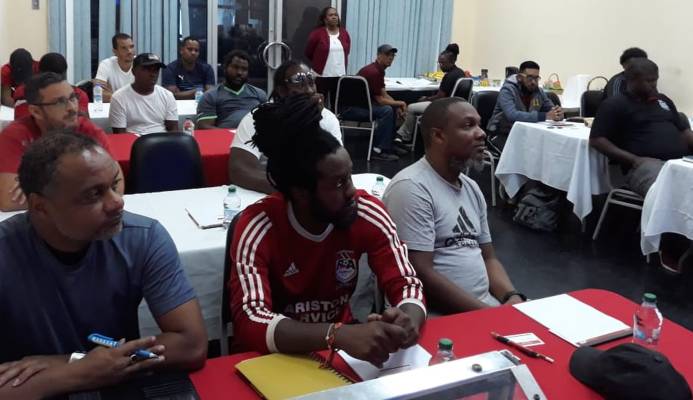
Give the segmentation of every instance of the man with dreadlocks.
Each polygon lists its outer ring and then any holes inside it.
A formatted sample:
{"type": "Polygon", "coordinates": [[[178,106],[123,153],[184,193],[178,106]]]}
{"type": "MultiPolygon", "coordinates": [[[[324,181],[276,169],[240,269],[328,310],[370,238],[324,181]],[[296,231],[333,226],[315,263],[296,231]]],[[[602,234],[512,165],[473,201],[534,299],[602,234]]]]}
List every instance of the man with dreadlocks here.
{"type": "Polygon", "coordinates": [[[390,352],[416,344],[420,328],[426,317],[422,284],[408,260],[406,246],[399,241],[394,224],[378,199],[354,188],[351,179],[352,162],[347,152],[334,137],[319,126],[320,110],[308,95],[297,95],[282,103],[261,105],[253,114],[256,131],[252,141],[268,159],[267,176],[277,192],[246,208],[242,213],[235,228],[230,255],[234,263],[230,281],[234,332],[244,349],[267,352],[304,353],[330,348],[342,349],[352,356],[379,366],[388,359],[390,352]],[[371,314],[367,323],[341,325],[352,320],[348,303],[356,284],[358,272],[357,262],[362,254],[367,254],[369,262],[392,307],[379,314],[371,314]]]}

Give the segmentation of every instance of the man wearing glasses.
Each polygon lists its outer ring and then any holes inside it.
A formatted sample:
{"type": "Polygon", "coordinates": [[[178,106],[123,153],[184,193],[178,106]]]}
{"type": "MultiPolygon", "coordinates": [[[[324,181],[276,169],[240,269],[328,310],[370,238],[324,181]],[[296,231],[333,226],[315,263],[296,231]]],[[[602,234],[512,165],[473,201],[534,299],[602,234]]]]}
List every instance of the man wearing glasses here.
{"type": "Polygon", "coordinates": [[[519,73],[508,77],[500,91],[492,116],[487,125],[487,130],[492,137],[495,145],[502,149],[514,122],[518,121],[527,122],[537,122],[550,120],[559,121],[564,117],[561,107],[554,104],[543,91],[539,84],[541,79],[539,65],[533,61],[526,61],[521,64],[519,73]]]}
{"type": "MultiPolygon", "coordinates": [[[[229,172],[230,182],[236,185],[247,189],[269,194],[276,191],[267,179],[266,166],[267,158],[251,143],[251,139],[256,132],[252,112],[245,115],[239,125],[231,145],[229,161],[229,172]]],[[[272,101],[278,103],[293,95],[308,94],[321,111],[320,127],[331,134],[342,144],[342,137],[339,122],[334,114],[324,106],[323,96],[317,92],[314,77],[307,66],[296,60],[287,60],[275,72],[273,82],[273,92],[270,97],[272,101]]],[[[284,132],[276,132],[280,135],[284,132]]]]}
{"type": "Polygon", "coordinates": [[[29,144],[43,135],[58,131],[72,130],[90,137],[97,141],[103,148],[110,152],[105,133],[86,118],[78,115],[78,97],[75,93],[73,87],[61,76],[51,72],[35,75],[26,84],[25,95],[29,108],[30,115],[16,120],[5,128],[0,135],[0,211],[7,211],[26,209],[26,202],[17,181],[17,172],[22,155],[29,144]]]}

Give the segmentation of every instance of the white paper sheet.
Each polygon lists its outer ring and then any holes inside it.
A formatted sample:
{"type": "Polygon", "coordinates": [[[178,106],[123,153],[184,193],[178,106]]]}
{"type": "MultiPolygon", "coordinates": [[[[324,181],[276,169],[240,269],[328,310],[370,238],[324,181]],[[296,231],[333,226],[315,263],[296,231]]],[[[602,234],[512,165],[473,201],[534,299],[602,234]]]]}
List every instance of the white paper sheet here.
{"type": "Polygon", "coordinates": [[[384,363],[382,368],[378,368],[368,362],[351,357],[341,349],[338,353],[344,360],[359,376],[364,381],[409,370],[427,366],[432,356],[418,344],[406,349],[402,349],[397,352],[391,354],[387,362],[384,363]]]}

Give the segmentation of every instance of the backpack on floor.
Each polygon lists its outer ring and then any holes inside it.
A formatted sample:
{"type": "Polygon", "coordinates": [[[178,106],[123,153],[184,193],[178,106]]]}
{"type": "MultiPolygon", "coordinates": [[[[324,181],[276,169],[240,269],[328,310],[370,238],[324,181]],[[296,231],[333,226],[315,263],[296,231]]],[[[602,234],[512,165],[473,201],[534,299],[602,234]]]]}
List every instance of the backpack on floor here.
{"type": "Polygon", "coordinates": [[[542,184],[534,185],[522,190],[513,219],[516,223],[535,230],[551,232],[557,230],[562,196],[562,192],[542,184]]]}

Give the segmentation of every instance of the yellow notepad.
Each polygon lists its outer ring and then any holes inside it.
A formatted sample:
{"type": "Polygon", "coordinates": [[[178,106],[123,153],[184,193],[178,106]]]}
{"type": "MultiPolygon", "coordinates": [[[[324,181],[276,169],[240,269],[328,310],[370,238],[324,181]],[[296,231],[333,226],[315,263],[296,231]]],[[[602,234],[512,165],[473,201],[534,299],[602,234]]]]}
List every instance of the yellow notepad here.
{"type": "Polygon", "coordinates": [[[310,393],[347,385],[351,382],[334,370],[320,368],[320,362],[310,356],[304,356],[280,354],[271,354],[242,361],[236,365],[236,369],[246,378],[263,397],[269,400],[285,399],[310,393]]]}

